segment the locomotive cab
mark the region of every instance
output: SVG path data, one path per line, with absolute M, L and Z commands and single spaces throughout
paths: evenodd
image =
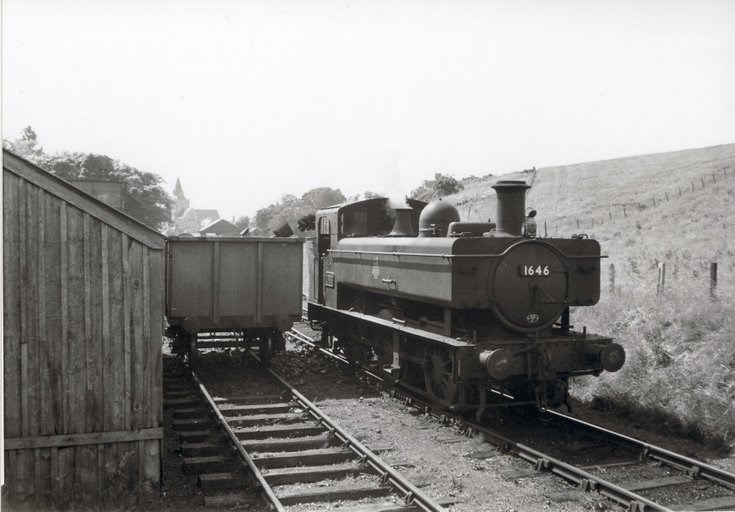
M 336 297 L 334 275 L 334 265 L 331 250 L 338 247 L 339 241 L 345 238 L 389 237 L 396 220 L 396 210 L 390 207 L 390 200 L 386 198 L 375 198 L 366 200 L 329 207 L 317 212 L 317 249 L 315 255 L 314 286 L 310 297 L 319 304 L 336 304 Z M 418 225 L 419 215 L 427 203 L 411 199 L 406 199 L 406 221 L 414 230 Z

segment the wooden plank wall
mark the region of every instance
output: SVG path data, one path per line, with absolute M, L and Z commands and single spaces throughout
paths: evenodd
M 116 501 L 115 490 L 125 496 L 159 492 L 162 433 L 162 389 L 161 344 L 163 325 L 163 251 L 140 242 L 10 171 L 3 174 L 4 267 L 4 421 L 6 482 L 2 494 L 9 502 L 63 508 L 79 502 L 97 502 L 102 496 Z

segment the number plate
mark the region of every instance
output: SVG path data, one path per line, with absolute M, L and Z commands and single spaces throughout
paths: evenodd
M 521 265 L 519 268 L 519 272 L 520 276 L 525 277 L 544 277 L 550 275 L 551 271 L 548 265 Z
M 330 288 L 334 288 L 335 284 L 335 273 L 326 271 L 324 274 L 324 282 L 325 286 Z

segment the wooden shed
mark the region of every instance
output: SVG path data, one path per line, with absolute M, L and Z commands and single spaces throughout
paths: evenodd
M 162 368 L 164 236 L 14 154 L 3 151 L 4 463 L 3 504 L 26 504 L 33 509 L 50 503 L 61 509 L 76 503 L 115 501 L 133 496 L 137 500 L 159 496 L 162 445 Z

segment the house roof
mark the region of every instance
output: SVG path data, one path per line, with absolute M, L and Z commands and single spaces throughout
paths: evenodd
M 204 234 L 210 233 L 214 234 L 225 235 L 239 235 L 240 231 L 238 227 L 232 223 L 224 219 L 218 219 L 200 230 L 199 229 L 199 233 Z

